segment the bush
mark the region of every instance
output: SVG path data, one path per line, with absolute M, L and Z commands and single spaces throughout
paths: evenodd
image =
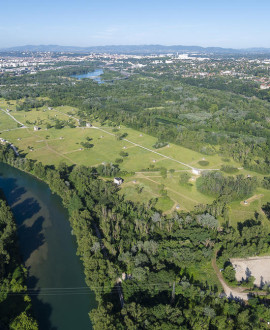
M 123 162 L 123 158 L 116 158 L 115 161 L 115 163 L 119 164 Z
M 122 151 L 118 154 L 123 157 L 127 157 L 128 155 L 128 153 L 123 151 Z
M 81 144 L 84 148 L 89 149 L 93 147 L 95 145 L 88 142 L 81 142 Z
M 153 145 L 153 148 L 158 149 L 163 147 L 169 144 L 167 142 L 163 142 L 159 141 L 157 142 Z
M 225 269 L 223 273 L 224 278 L 230 282 L 234 282 L 235 280 L 235 273 L 236 273 L 232 265 L 230 263 Z
M 264 178 L 262 182 L 262 187 L 266 189 L 270 190 L 270 177 L 264 177 Z
M 185 184 L 185 185 L 189 184 L 189 181 L 191 177 L 191 174 L 187 172 L 184 172 L 180 174 L 180 177 L 179 184 Z
M 229 173 L 231 174 L 239 172 L 238 168 L 228 165 L 222 165 L 221 167 L 221 171 L 226 172 L 224 173 Z
M 201 166 L 205 166 L 209 165 L 209 162 L 205 160 L 202 160 L 197 163 Z
M 165 167 L 161 167 L 163 168 L 160 168 L 160 174 L 164 179 L 167 178 L 167 169 Z
M 222 158 L 220 159 L 224 162 L 230 162 L 230 159 L 228 158 Z

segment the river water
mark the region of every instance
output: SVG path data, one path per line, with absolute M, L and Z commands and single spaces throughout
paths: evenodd
M 71 234 L 71 228 L 69 223 L 67 210 L 62 206 L 60 197 L 51 192 L 48 185 L 23 172 L 4 164 L 0 163 L 0 186 L 12 210 L 17 224 L 20 249 L 25 266 L 29 270 L 28 287 L 37 289 L 32 296 L 33 309 L 41 329 L 76 330 L 92 329 L 88 314 L 96 305 L 94 294 L 86 287 L 82 264 L 76 253 L 76 244 L 75 239 Z
M 100 84 L 104 82 L 102 81 L 100 76 L 103 74 L 103 70 L 101 69 L 96 69 L 95 71 L 84 74 L 73 75 L 70 77 L 76 78 L 80 80 L 85 78 L 89 78 L 94 80 Z

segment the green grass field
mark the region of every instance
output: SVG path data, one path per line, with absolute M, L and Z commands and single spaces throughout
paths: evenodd
M 146 202 L 152 198 L 158 198 L 157 208 L 167 213 L 174 211 L 177 204 L 180 206 L 180 210 L 189 211 L 193 209 L 195 205 L 211 203 L 213 198 L 202 194 L 196 190 L 196 178 L 193 174 L 193 181 L 188 185 L 179 185 L 180 171 L 187 171 L 191 172 L 190 168 L 178 163 L 177 161 L 183 162 L 195 168 L 219 169 L 223 163 L 237 167 L 241 166 L 231 159 L 228 164 L 218 155 L 208 156 L 174 144 L 158 149 L 152 148 L 157 139 L 144 133 L 122 126 L 118 129 L 120 134 L 127 133 L 126 139 L 131 141 L 117 140 L 111 127 L 92 122 L 97 128 L 85 128 L 79 127 L 71 128 L 67 126 L 61 129 L 47 128 L 48 124 L 54 126 L 56 119 L 73 122 L 77 126 L 78 122 L 70 116 L 78 117 L 78 109 L 67 106 L 63 106 L 50 110 L 45 107 L 28 111 L 16 111 L 16 102 L 10 100 L 9 104 L 4 100 L 0 98 L 0 108 L 4 109 L 8 108 L 12 110 L 11 114 L 18 120 L 28 127 L 23 129 L 18 127 L 17 123 L 8 115 L 0 111 L 0 131 L 9 130 L 1 133 L 0 136 L 17 146 L 20 152 L 26 155 L 26 157 L 40 161 L 45 164 L 56 165 L 61 161 L 65 161 L 69 165 L 76 164 L 90 166 L 96 166 L 105 162 L 110 162 L 114 163 L 117 158 L 121 158 L 120 151 L 128 152 L 128 156 L 123 158 L 120 168 L 129 172 L 136 172 L 132 175 L 125 176 L 121 191 L 127 198 L 137 202 Z M 255 211 L 263 214 L 265 223 L 268 223 L 260 208 L 265 202 L 270 200 L 270 192 L 260 188 L 256 193 L 264 196 L 246 205 L 241 205 L 239 200 L 230 204 L 230 222 L 236 226 L 238 221 L 242 221 L 253 216 Z M 159 170 L 160 167 L 176 170 L 172 173 L 168 172 L 166 179 L 162 177 Z M 86 142 L 89 137 L 94 147 L 90 149 L 83 148 L 80 142 Z M 240 169 L 238 174 L 263 176 L 256 173 Z M 208 161 L 207 166 L 201 166 L 198 162 L 203 160 Z M 168 197 L 161 194 L 161 185 L 163 185 Z M 34 125 L 41 127 L 40 131 L 34 131 Z M 151 149 L 146 151 L 143 147 Z M 139 144 L 137 146 L 129 142 Z M 151 150 L 159 153 L 150 152 Z M 138 190 L 139 185 L 142 189 Z

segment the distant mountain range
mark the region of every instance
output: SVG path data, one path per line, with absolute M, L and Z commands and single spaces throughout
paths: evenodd
M 211 47 L 190 46 L 176 45 L 169 46 L 159 45 L 122 45 L 100 46 L 83 47 L 71 46 L 47 45 L 28 45 L 24 46 L 20 46 L 0 49 L 0 52 L 65 52 L 88 53 L 111 53 L 118 54 L 154 54 L 175 53 L 179 52 L 182 53 L 186 53 L 223 54 L 240 54 L 244 53 L 253 54 L 266 54 L 266 53 L 270 54 L 270 48 L 258 48 L 236 49 L 231 48 Z

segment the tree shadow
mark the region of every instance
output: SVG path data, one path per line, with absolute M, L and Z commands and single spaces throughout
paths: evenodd
M 29 257 L 30 257 L 32 253 L 45 243 L 45 237 L 43 233 L 41 232 L 43 228 L 42 224 L 44 223 L 45 219 L 45 218 L 41 216 L 36 219 L 31 227 L 28 227 L 24 225 L 19 227 L 18 230 L 19 237 L 23 238 L 23 244 L 20 244 L 20 249 L 22 253 L 23 257 L 24 260 L 27 261 Z
M 50 321 L 50 317 L 52 312 L 52 308 L 50 304 L 42 302 L 39 297 L 40 289 L 34 289 L 38 280 L 33 276 L 27 279 L 27 287 L 29 292 L 25 293 L 31 297 L 31 307 L 30 312 L 37 321 L 39 326 L 39 329 L 44 330 L 57 330 L 57 328 L 52 326 Z M 9 323 L 9 320 L 20 314 L 29 308 L 28 301 L 25 301 L 24 296 L 25 298 L 24 292 L 19 292 L 17 293 L 10 293 L 2 303 L 0 303 L 0 314 L 1 320 L 6 321 L 3 323 Z M 3 329 L 7 329 L 7 327 L 3 327 Z
M 4 197 L 7 199 L 9 205 L 11 206 L 13 205 L 20 200 L 21 197 L 26 191 L 24 187 L 18 187 L 16 183 L 16 179 L 12 178 L 4 178 L 2 177 L 2 173 L 0 173 L 2 190 L 6 193 L 6 189 L 8 189 L 8 194 L 5 194 L 8 196 Z
M 25 220 L 30 219 L 41 210 L 41 208 L 38 202 L 38 201 L 31 197 L 24 200 L 20 203 L 15 205 L 12 209 L 14 215 L 16 220 L 17 226 L 21 226 L 24 222 Z
M 39 295 L 41 294 L 40 290 L 36 287 L 38 280 L 35 276 L 29 276 L 27 279 L 27 286 L 30 293 L 31 298 L 32 302 L 32 306 L 33 314 L 35 318 L 38 322 L 39 328 L 41 330 L 57 330 L 57 327 L 53 327 L 50 321 L 50 317 L 52 312 L 52 308 L 50 304 L 48 303 L 44 303 L 41 299 Z

